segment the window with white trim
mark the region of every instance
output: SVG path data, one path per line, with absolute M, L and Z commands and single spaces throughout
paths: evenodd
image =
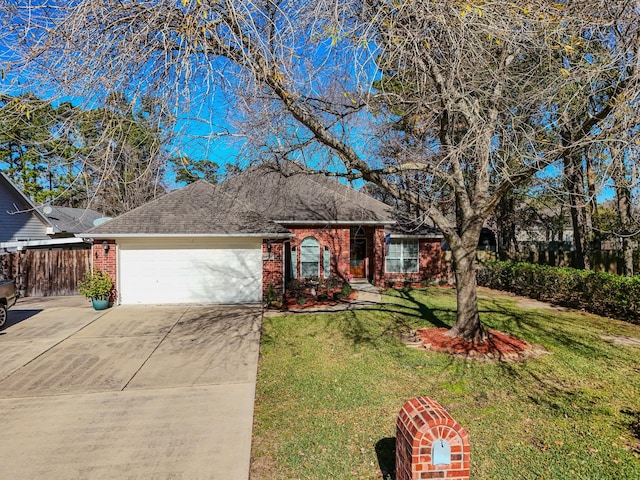
M 318 240 L 312 237 L 307 237 L 302 242 L 300 246 L 300 274 L 301 278 L 318 278 L 320 273 L 320 246 Z
M 386 263 L 385 268 L 387 273 L 418 273 L 419 260 L 419 246 L 417 239 L 413 239 L 391 238 L 388 247 L 386 258 Z

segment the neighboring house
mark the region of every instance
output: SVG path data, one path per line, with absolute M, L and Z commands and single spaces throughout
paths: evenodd
M 42 213 L 36 210 L 35 206 L 28 197 L 23 194 L 4 173 L 0 172 L 0 243 L 11 242 L 16 242 L 34 240 L 45 240 L 50 238 L 48 234 L 53 233 L 53 227 Z
M 107 220 L 102 214 L 96 211 L 88 209 L 65 207 L 51 205 L 39 206 L 38 211 L 44 215 L 53 227 L 53 232 L 50 238 L 75 238 L 75 233 L 80 233 L 95 226 L 97 220 Z
M 4 173 L 0 172 L 0 278 L 14 278 L 21 296 L 78 295 L 78 282 L 90 267 L 91 241 L 74 235 L 92 227 L 101 214 L 92 210 L 61 207 L 47 205 L 36 207 L 33 203 Z
M 570 225 L 564 226 L 560 232 L 555 231 L 551 232 L 550 229 L 544 226 L 534 226 L 526 228 L 518 229 L 516 233 L 516 240 L 518 244 L 518 252 L 525 253 L 539 251 L 550 251 L 554 252 L 561 251 L 571 251 L 575 250 L 575 245 L 573 241 L 573 231 Z
M 88 248 L 88 244 L 81 238 L 75 237 L 75 234 L 85 231 L 93 226 L 96 219 L 103 216 L 99 213 L 92 210 L 45 205 L 37 207 L 32 202 L 4 173 L 0 172 L 0 250 L 10 251 L 28 248 L 63 246 L 69 247 L 75 244 L 83 244 L 78 246 Z
M 290 174 L 286 176 L 263 165 L 237 175 L 218 185 L 212 185 L 202 180 L 175 191 L 83 233 L 94 240 L 94 265 L 109 272 L 116 279 L 118 302 L 123 303 L 259 303 L 270 285 L 282 293 L 291 279 L 336 277 L 346 280 L 358 279 L 367 280 L 378 286 L 398 282 L 416 283 L 440 278 L 441 235 L 430 231 L 413 236 L 394 232 L 390 208 L 381 202 L 323 175 Z

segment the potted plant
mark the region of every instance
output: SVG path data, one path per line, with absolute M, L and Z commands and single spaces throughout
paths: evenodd
M 109 300 L 114 286 L 111 278 L 105 273 L 97 269 L 93 271 L 87 271 L 79 284 L 79 291 L 83 296 L 92 300 L 93 309 L 102 310 L 107 308 L 109 304 Z

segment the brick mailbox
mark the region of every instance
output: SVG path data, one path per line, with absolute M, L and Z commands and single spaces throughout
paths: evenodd
M 468 436 L 466 432 L 440 404 L 428 397 L 416 397 L 406 402 L 399 413 L 396 426 L 396 480 L 448 479 L 453 480 L 468 480 L 470 475 L 470 450 Z

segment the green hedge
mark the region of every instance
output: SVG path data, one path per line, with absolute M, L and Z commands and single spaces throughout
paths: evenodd
M 524 263 L 504 262 L 488 262 L 480 265 L 478 272 L 478 285 L 511 292 L 520 295 L 568 307 L 580 309 L 604 316 L 621 319 L 640 324 L 640 276 L 627 277 L 605 273 Z

